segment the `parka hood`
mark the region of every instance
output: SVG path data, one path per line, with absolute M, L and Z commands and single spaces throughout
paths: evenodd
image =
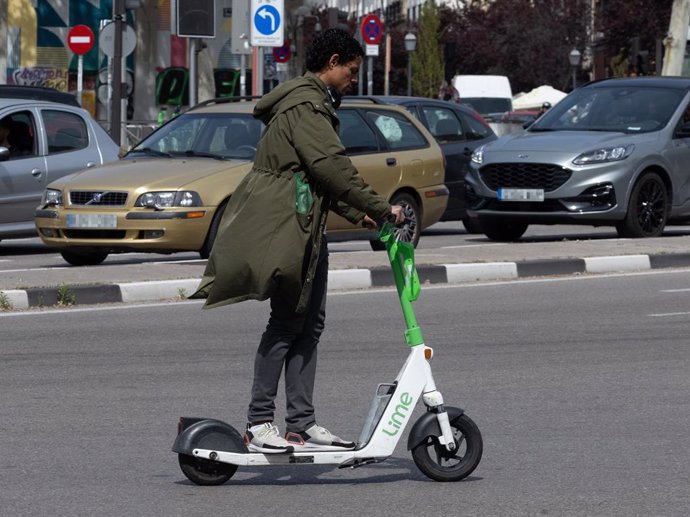
M 277 115 L 297 105 L 309 102 L 315 104 L 328 104 L 333 111 L 330 98 L 327 92 L 325 84 L 313 73 L 308 72 L 303 76 L 282 84 L 275 88 L 259 100 L 254 109 L 253 116 L 259 119 L 267 125 Z

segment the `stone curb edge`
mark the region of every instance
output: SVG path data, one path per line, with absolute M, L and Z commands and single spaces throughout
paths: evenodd
M 530 277 L 600 273 L 609 273 L 690 266 L 690 253 L 679 254 L 604 256 L 584 258 L 529 260 L 520 262 L 467 263 L 421 266 L 416 267 L 421 284 L 453 284 L 477 281 L 506 280 Z M 194 291 L 198 286 L 199 278 L 188 279 L 107 284 L 81 285 L 41 288 L 31 288 L 23 290 L 0 290 L 6 304 L 10 304 L 12 309 L 26 309 L 33 307 L 62 305 L 86 305 L 103 303 L 142 302 L 181 298 Z M 329 271 L 329 291 L 394 286 L 393 275 L 389 268 L 378 267 L 370 269 L 345 269 Z

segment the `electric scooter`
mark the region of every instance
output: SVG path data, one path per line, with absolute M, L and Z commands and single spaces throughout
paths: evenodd
M 250 452 L 241 433 L 227 423 L 214 419 L 181 417 L 178 424 L 178 434 L 171 451 L 178 453 L 180 469 L 188 479 L 197 485 L 220 485 L 229 480 L 240 466 L 306 465 L 327 464 L 353 468 L 383 461 L 391 456 L 409 421 L 415 405 L 421 401 L 428 410 L 413 424 L 406 443 L 418 468 L 428 477 L 437 481 L 459 481 L 471 474 L 480 462 L 483 450 L 482 436 L 477 426 L 460 408 L 445 406 L 441 392 L 437 390 L 430 367 L 433 350 L 425 345 L 412 306 L 420 292 L 420 285 L 414 262 L 414 248 L 412 244 L 398 240 L 393 226 L 386 222 L 382 227 L 379 237 L 385 245 L 391 265 L 406 326 L 405 339 L 410 351 L 406 361 L 393 383 L 379 383 L 355 450 L 344 450 L 338 447 L 298 450 L 287 453 L 269 453 Z

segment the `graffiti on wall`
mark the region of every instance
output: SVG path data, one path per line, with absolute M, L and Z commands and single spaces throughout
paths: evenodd
M 62 91 L 68 91 L 69 81 L 69 77 L 68 70 L 63 68 L 41 67 L 28 67 L 24 68 L 8 69 L 8 84 L 50 87 Z

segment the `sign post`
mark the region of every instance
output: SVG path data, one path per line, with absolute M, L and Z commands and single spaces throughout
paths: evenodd
M 254 47 L 253 52 L 253 96 L 263 95 L 263 68 L 264 64 L 263 47 L 280 47 L 284 41 L 284 0 L 251 0 L 250 21 L 251 25 L 250 36 L 250 44 Z
M 76 25 L 70 29 L 67 39 L 69 48 L 73 53 L 78 55 L 77 95 L 80 106 L 82 103 L 83 81 L 83 55 L 90 51 L 94 44 L 94 35 L 91 29 L 85 25 Z
M 367 49 L 367 95 L 372 95 L 373 87 L 373 57 L 378 55 L 378 46 L 383 35 L 383 24 L 379 17 L 373 14 L 369 14 L 363 18 L 360 29 L 362 37 Z M 375 47 L 375 49 L 370 50 L 370 47 Z
M 126 57 L 133 52 L 136 46 L 136 35 L 131 26 L 122 23 L 118 33 L 118 24 L 116 20 L 103 26 L 99 33 L 99 48 L 109 59 L 109 67 L 112 71 L 110 87 L 111 137 L 119 144 L 124 144 L 126 140 L 126 129 L 122 121 L 126 119 L 126 106 L 127 102 L 126 95 L 126 85 L 124 79 L 126 75 Z M 119 49 L 119 59 L 115 58 Z M 116 131 L 115 127 L 120 127 L 120 131 Z M 118 142 L 115 135 L 120 139 Z

